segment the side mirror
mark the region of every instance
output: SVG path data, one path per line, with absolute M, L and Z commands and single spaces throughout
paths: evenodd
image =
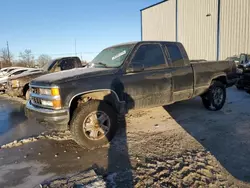
M 128 67 L 126 72 L 128 73 L 133 72 L 140 72 L 144 70 L 144 65 L 142 63 L 138 62 L 131 62 Z

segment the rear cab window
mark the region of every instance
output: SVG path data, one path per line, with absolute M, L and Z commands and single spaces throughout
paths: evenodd
M 168 53 L 170 59 L 172 63 L 172 66 L 177 67 L 183 66 L 184 64 L 184 59 L 180 49 L 176 44 L 167 43 L 165 46 L 166 46 Z
M 69 70 L 75 68 L 76 67 L 75 62 L 73 58 L 67 58 L 69 59 L 64 59 L 60 61 L 58 66 L 60 67 L 61 71 L 65 70 Z
M 142 44 L 137 50 L 135 53 L 134 57 L 132 59 L 131 63 L 135 62 L 136 63 L 140 63 L 144 65 L 144 69 L 147 70 L 159 69 L 164 68 L 166 67 L 166 63 L 164 55 L 160 45 L 158 44 Z

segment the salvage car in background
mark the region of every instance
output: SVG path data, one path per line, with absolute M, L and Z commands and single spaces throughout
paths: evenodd
M 7 86 L 7 91 L 9 95 L 14 96 L 25 97 L 27 100 L 29 97 L 29 82 L 33 79 L 45 74 L 62 71 L 71 69 L 76 68 L 82 67 L 81 60 L 77 57 L 61 57 L 63 58 L 58 58 L 53 60 L 47 64 L 42 68 L 40 72 L 29 72 L 29 73 L 16 76 L 9 79 Z
M 220 110 L 224 105 L 226 98 L 226 87 L 232 86 L 236 81 L 236 67 L 234 62 L 230 61 L 200 61 L 190 63 L 188 56 L 182 44 L 174 42 L 146 41 L 137 42 L 113 46 L 105 49 L 93 60 L 88 68 L 83 68 L 65 71 L 64 73 L 55 73 L 39 77 L 30 82 L 31 93 L 30 98 L 26 105 L 26 115 L 30 118 L 35 118 L 36 120 L 50 123 L 54 129 L 66 130 L 70 129 L 72 135 L 75 141 L 80 145 L 84 147 L 91 148 L 99 147 L 111 140 L 115 134 L 118 124 L 117 122 L 118 116 L 124 116 L 129 109 L 147 108 L 152 107 L 166 105 L 196 97 L 201 96 L 204 106 L 210 110 Z
M 27 68 L 23 67 L 24 68 L 11 68 L 6 71 L 3 75 L 3 76 L 0 77 L 0 90 L 4 92 L 5 92 L 7 83 L 9 78 L 13 77 L 11 76 L 19 75 L 28 70 L 31 70 L 31 68 Z
M 250 91 L 250 55 L 248 54 L 241 54 L 239 60 L 239 65 L 236 67 L 240 70 L 239 73 L 239 79 L 236 85 L 237 88 L 241 90 L 244 89 L 248 92 Z
M 5 74 L 6 76 L 6 73 L 10 72 L 16 69 L 23 68 L 25 67 L 4 67 L 6 68 L 2 68 L 0 71 L 0 77 L 4 76 Z

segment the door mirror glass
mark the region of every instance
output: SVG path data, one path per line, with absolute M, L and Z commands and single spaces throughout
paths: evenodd
M 126 72 L 128 73 L 133 72 L 140 72 L 144 70 L 144 65 L 142 63 L 138 62 L 131 62 L 129 66 L 128 67 Z

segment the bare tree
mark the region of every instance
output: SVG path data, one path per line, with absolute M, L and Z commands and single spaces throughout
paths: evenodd
M 43 67 L 44 65 L 49 63 L 51 61 L 51 57 L 49 55 L 43 54 L 39 56 L 37 60 L 37 63 L 39 67 Z
M 7 48 L 2 48 L 0 52 L 0 57 L 1 69 L 2 67 L 11 66 L 13 60 L 13 56 L 10 52 L 9 54 Z
M 34 67 L 35 65 L 34 56 L 32 55 L 32 51 L 28 49 L 24 50 L 24 52 L 20 52 L 19 56 L 20 60 L 19 58 L 19 63 L 27 66 L 28 67 Z

